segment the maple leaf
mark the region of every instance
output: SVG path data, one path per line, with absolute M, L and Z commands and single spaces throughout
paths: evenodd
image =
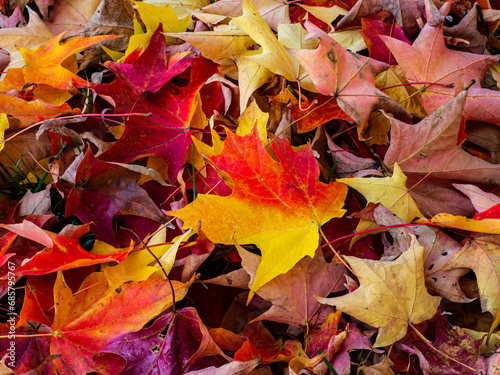
M 332 156 L 334 163 L 336 163 L 335 167 L 335 171 L 339 176 L 344 178 L 349 177 L 358 172 L 364 170 L 369 170 L 373 171 L 377 166 L 373 159 L 367 158 L 362 158 L 355 155 L 343 149 L 334 143 L 329 136 L 326 136 L 327 144 Z
M 171 375 L 180 374 L 197 367 L 197 361 L 206 357 L 220 356 L 220 360 L 215 360 L 211 362 L 224 363 L 231 360 L 222 351 L 212 339 L 207 328 L 201 320 L 196 310 L 190 306 L 163 316 L 154 322 L 152 326 L 136 332 L 123 334 L 116 337 L 105 346 L 101 351 L 119 354 L 127 360 L 127 364 L 123 370 L 127 374 L 145 374 L 153 372 Z
M 108 262 L 119 261 L 125 259 L 129 251 L 125 251 L 108 256 L 100 256 L 88 253 L 79 244 L 78 239 L 67 238 L 61 235 L 46 231 L 29 221 L 25 220 L 20 224 L 0 224 L 2 228 L 8 229 L 10 231 L 45 246 L 45 249 L 38 251 L 28 260 L 23 261 L 19 267 L 16 267 L 14 274 L 18 276 L 31 275 L 41 275 L 62 270 Z M 8 277 L 5 274 L 3 278 Z
M 308 327 L 318 314 L 320 304 L 313 296 L 326 297 L 329 293 L 344 289 L 342 275 L 346 268 L 341 264 L 325 262 L 322 252 L 317 250 L 313 259 L 307 257 L 302 259 L 288 272 L 277 277 L 259 289 L 256 293 L 262 298 L 273 303 L 272 307 L 252 321 L 268 320 L 285 323 L 291 325 Z M 250 253 L 240 246 L 236 245 L 242 261 L 242 266 L 250 276 L 252 280 L 249 284 L 251 286 L 261 259 L 258 255 Z
M 130 36 L 134 33 L 133 18 L 135 13 L 133 8 L 132 3 L 126 1 L 102 0 L 96 10 L 92 17 L 81 32 L 80 36 L 85 37 L 89 37 L 97 35 L 120 35 L 123 37 L 104 42 L 97 46 L 92 46 L 85 49 L 80 67 L 80 71 L 89 66 L 97 66 L 102 60 L 102 52 L 101 47 L 105 46 L 110 49 L 120 51 L 124 51 L 128 47 Z
M 185 375 L 224 375 L 231 374 L 240 375 L 244 375 L 248 374 L 260 364 L 261 360 L 257 358 L 250 361 L 240 362 L 242 361 L 233 361 L 219 367 L 210 366 L 200 370 L 191 371 Z
M 351 359 L 348 352 L 358 349 L 377 350 L 372 348 L 372 344 L 370 340 L 366 335 L 361 332 L 356 323 L 349 323 L 349 332 L 343 344 L 330 361 L 332 365 L 337 371 L 339 374 L 343 373 L 348 374 L 351 370 Z
M 476 81 L 469 91 L 470 97 L 465 106 L 464 113 L 464 118 L 488 122 L 498 122 L 500 115 L 491 101 L 498 101 L 498 92 L 480 88 L 480 82 L 484 79 L 487 69 L 498 61 L 498 57 L 455 51 L 448 49 L 445 44 L 443 34 L 443 26 L 440 21 L 435 19 L 432 12 L 427 11 L 429 21 L 424 27 L 417 38 L 411 46 L 403 42 L 387 36 L 380 36 L 395 57 L 409 82 L 420 82 L 426 84 L 414 84 L 419 89 L 426 87 L 422 95 L 423 104 L 427 113 L 431 113 L 454 96 L 455 90 L 452 86 L 456 84 L 459 77 L 464 82 Z M 435 83 L 440 85 L 431 85 Z
M 147 251 L 136 251 L 131 254 L 124 261 L 117 265 L 103 268 L 103 271 L 111 287 L 118 287 L 125 282 L 132 281 L 142 281 L 146 280 L 154 273 L 160 271 L 157 263 L 151 254 Z M 148 245 L 156 258 L 160 260 L 166 273 L 170 273 L 175 259 L 176 254 L 182 241 L 191 233 L 188 231 L 182 235 L 177 237 L 173 240 L 173 244 L 165 244 L 166 240 L 166 227 L 158 232 L 148 241 Z M 170 261 L 167 262 L 163 259 L 170 254 Z
M 407 125 L 396 119 L 387 117 L 391 124 L 391 143 L 383 161 L 386 165 L 391 166 L 397 163 L 403 171 L 411 173 L 431 174 L 439 178 L 448 179 L 458 179 L 466 181 L 498 184 L 500 180 L 499 174 L 500 166 L 492 164 L 473 156 L 461 148 L 457 148 L 463 109 L 467 98 L 467 91 L 463 90 L 453 99 L 444 104 L 419 123 L 415 125 Z
M 487 193 L 482 190 L 474 185 L 457 184 L 453 184 L 453 186 L 467 196 L 471 201 L 474 206 L 475 210 L 479 213 L 486 211 L 500 204 L 500 197 L 497 196 L 491 193 Z
M 93 222 L 92 229 L 97 238 L 118 247 L 118 242 L 115 236 L 113 228 L 113 218 L 119 214 L 138 215 L 159 222 L 165 221 L 165 217 L 149 196 L 146 191 L 136 184 L 138 174 L 122 167 L 96 159 L 89 147 L 76 170 L 75 185 L 70 191 L 66 205 L 66 216 L 76 215 L 84 223 Z
M 49 40 L 44 44 L 33 50 L 22 48 L 20 50 L 26 65 L 22 68 L 10 68 L 0 86 L 1 91 L 7 91 L 11 89 L 20 89 L 27 83 L 35 83 L 37 86 L 35 93 L 38 97 L 57 105 L 61 104 L 68 99 L 66 91 L 70 87 L 81 88 L 85 88 L 93 85 L 93 84 L 75 74 L 78 70 L 76 62 L 75 54 L 85 48 L 103 41 L 116 38 L 116 36 L 100 36 L 85 38 L 76 38 L 62 45 L 60 43 L 63 33 Z
M 98 7 L 101 0 L 91 0 L 82 2 L 78 0 L 59 0 L 54 5 L 49 17 L 46 21 L 48 26 L 55 35 L 65 33 L 65 40 L 79 36 L 80 34 L 86 26 Z
M 473 219 L 468 218 L 464 216 L 457 216 L 446 213 L 440 213 L 431 218 L 430 223 L 450 228 L 460 229 L 468 231 L 475 232 L 493 234 L 500 234 L 500 219 L 496 218 L 486 218 L 478 220 L 473 218 Z
M 374 59 L 392 65 L 395 63 L 394 57 L 387 48 L 380 38 L 379 35 L 388 35 L 411 45 L 411 42 L 407 39 L 399 25 L 394 25 L 371 19 L 369 17 L 361 19 L 362 27 L 359 31 L 365 41 L 369 52 L 369 56 Z
M 380 329 L 374 347 L 378 347 L 390 345 L 404 337 L 409 324 L 417 324 L 429 319 L 436 313 L 441 297 L 430 296 L 425 287 L 423 261 L 424 249 L 413 236 L 409 249 L 393 262 L 374 261 L 347 256 L 345 258 L 360 281 L 360 287 L 350 294 L 334 298 L 317 298 L 321 302 L 334 306 L 341 311 Z
M 249 361 L 256 358 L 260 358 L 262 364 L 284 361 L 288 362 L 297 356 L 306 357 L 301 345 L 297 340 L 288 340 L 283 343 L 281 338 L 276 340 L 269 330 L 259 321 L 247 325 L 240 335 L 246 339 L 243 344 L 234 355 L 234 360 L 241 361 Z
M 120 77 L 112 83 L 99 85 L 94 89 L 98 94 L 110 96 L 115 102 L 115 113 L 152 113 L 151 117 L 130 116 L 125 120 L 125 132 L 112 147 L 98 157 L 102 160 L 126 163 L 146 156 L 159 155 L 168 165 L 168 175 L 171 182 L 176 181 L 177 175 L 182 167 L 187 149 L 191 144 L 191 132 L 190 123 L 198 103 L 196 98 L 201 87 L 209 77 L 215 73 L 215 64 L 200 58 L 182 58 L 184 55 L 176 55 L 167 63 L 165 51 L 166 46 L 159 27 L 153 35 L 149 46 L 133 64 L 119 63 L 109 63 L 110 68 L 116 71 Z M 191 65 L 191 80 L 189 85 L 179 88 L 173 84 L 165 85 L 163 84 L 182 72 Z
M 243 15 L 237 18 L 233 18 L 233 22 L 243 29 L 255 42 L 262 46 L 262 52 L 251 56 L 246 57 L 257 63 L 265 67 L 275 73 L 283 76 L 289 80 L 294 81 L 299 77 L 298 66 L 290 54 L 286 51 L 284 47 L 276 38 L 267 24 L 261 16 L 253 3 L 248 0 L 243 0 Z
M 136 6 L 141 19 L 147 29 L 145 33 L 143 27 L 136 17 L 134 17 L 134 34 L 130 38 L 128 46 L 124 57 L 128 56 L 139 48 L 145 48 L 148 46 L 153 35 L 160 25 L 164 28 L 166 32 L 181 32 L 185 31 L 190 21 L 190 15 L 186 13 L 183 17 L 178 17 L 170 5 L 162 6 L 157 6 L 140 1 L 133 1 L 134 5 Z M 162 38 L 172 42 L 173 38 L 166 36 Z M 179 3 L 176 7 L 180 8 Z
M 39 277 L 29 276 L 26 281 L 25 290 L 25 297 L 17 326 L 19 327 L 23 326 L 30 321 L 38 322 L 47 326 L 51 326 L 54 318 L 54 307 L 53 287 L 56 274 L 54 273 Z
M 317 109 L 313 111 L 306 117 L 304 117 L 304 113 L 300 109 L 298 103 L 291 107 L 292 113 L 292 117 L 297 123 L 297 131 L 300 133 L 304 133 L 313 130 L 321 125 L 326 123 L 331 120 L 335 119 L 339 119 L 352 122 L 352 120 L 340 107 L 335 99 L 330 97 L 321 96 L 316 98 L 317 102 L 316 107 Z
M 406 177 L 402 172 L 397 163 L 395 163 L 392 177 L 380 178 L 375 177 L 367 178 L 345 178 L 336 180 L 357 190 L 366 198 L 368 202 L 376 203 L 380 203 L 387 207 L 406 223 L 410 222 L 417 217 L 423 217 L 418 208 L 415 202 L 409 193 L 406 187 Z
M 478 11 L 476 7 L 472 7 L 460 21 L 459 23 L 451 27 L 444 26 L 443 29 L 445 35 L 463 39 L 469 43 L 459 42 L 456 48 L 468 52 L 482 54 L 487 41 L 487 37 L 479 32 L 477 27 Z
M 379 89 L 383 89 L 386 94 L 395 99 L 411 114 L 419 118 L 423 118 L 427 117 L 427 114 L 423 107 L 422 99 L 420 95 L 416 95 L 417 91 L 413 86 L 407 84 L 408 82 L 399 65 L 393 65 L 391 68 L 379 74 L 375 79 L 375 84 Z M 383 118 L 378 112 L 377 116 Z
M 428 289 L 454 302 L 470 302 L 473 301 L 465 296 L 459 285 L 459 279 L 467 273 L 467 270 L 443 270 L 449 261 L 461 250 L 461 246 L 455 241 L 443 232 L 435 228 L 424 226 L 413 226 L 398 228 L 390 226 L 397 224 L 403 224 L 402 220 L 398 218 L 382 205 L 379 205 L 373 212 L 374 218 L 379 226 L 387 227 L 393 238 L 393 245 L 384 251 L 384 257 L 393 257 L 398 256 L 407 249 L 410 244 L 410 234 L 415 235 L 424 249 L 424 262 L 425 282 Z
M 341 217 L 345 211 L 341 209 L 348 189 L 343 184 L 335 183 L 326 185 L 318 181 L 319 169 L 309 146 L 299 151 L 292 151 L 290 144 L 285 139 L 277 139 L 271 146 L 281 162 L 276 162 L 268 154 L 255 128 L 251 135 L 240 137 L 229 132 L 222 154 L 210 158 L 218 168 L 229 175 L 233 181 L 234 187 L 232 195 L 228 197 L 222 197 L 207 195 L 198 195 L 197 199 L 184 208 L 170 213 L 184 221 L 184 228 L 196 228 L 200 219 L 204 233 L 215 243 L 234 244 L 256 244 L 262 252 L 262 262 L 259 267 L 249 296 L 275 277 L 290 270 L 302 258 L 307 255 L 313 257 L 319 241 L 318 228 L 334 217 Z M 206 212 L 212 213 L 207 217 Z
M 290 52 L 308 72 L 318 91 L 321 95 L 335 96 L 338 104 L 343 111 L 357 123 L 359 138 L 364 139 L 362 135 L 367 126 L 369 116 L 374 110 L 382 108 L 391 112 L 411 117 L 405 109 L 398 103 L 375 87 L 374 75 L 388 68 L 385 64 L 365 57 L 348 52 L 324 32 L 310 22 L 306 22 L 305 27 L 310 33 L 308 37 L 320 37 L 320 46 L 314 50 L 290 50 Z
M 387 355 L 382 361 L 374 365 L 368 366 L 363 365 L 358 367 L 357 371 L 361 372 L 362 374 L 371 375 L 392 375 L 395 373 L 392 369 L 393 363 L 389 358 Z
M 9 363 L 7 368 L 8 360 L 3 362 L 6 374 L 24 374 L 35 369 L 48 373 L 56 373 L 52 361 L 56 357 L 50 355 L 50 337 L 39 337 L 31 335 L 29 330 L 23 326 L 16 328 L 16 334 L 12 341 L 14 342 L 16 359 L 15 364 Z M 7 356 L 11 340 L 0 340 L 0 355 Z M 10 327 L 10 323 L 3 323 L 0 326 L 2 336 L 8 335 Z
M 172 291 L 169 282 L 153 277 L 143 282 L 125 284 L 116 290 L 108 288 L 103 273 L 93 273 L 83 282 L 80 288 L 80 293 L 74 294 L 65 282 L 62 272 L 58 274 L 54 288 L 54 301 L 56 308 L 55 318 L 52 327 L 51 354 L 61 354 L 63 357 L 54 361 L 57 369 L 61 374 L 86 373 L 90 371 L 97 371 L 106 374 L 117 374 L 125 364 L 121 361 L 117 361 L 116 356 L 103 358 L 96 355 L 110 340 L 120 334 L 137 330 L 163 310 L 173 305 Z M 176 300 L 182 300 L 194 279 L 187 283 L 172 281 Z

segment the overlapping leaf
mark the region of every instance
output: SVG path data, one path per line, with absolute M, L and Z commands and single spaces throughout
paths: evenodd
M 57 370 L 62 374 L 85 373 L 89 371 L 98 371 L 105 374 L 115 374 L 122 370 L 125 363 L 114 356 L 101 357 L 96 355 L 110 340 L 120 334 L 137 330 L 159 313 L 173 304 L 172 290 L 169 283 L 158 278 L 151 278 L 144 282 L 126 284 L 115 290 L 109 290 L 103 275 L 99 273 L 91 274 L 82 285 L 80 293 L 75 295 L 64 281 L 64 277 L 59 272 L 54 289 L 54 301 L 56 308 L 56 312 L 52 328 L 51 354 L 59 354 L 72 353 L 72 356 L 64 355 L 64 359 L 55 360 Z M 173 280 L 176 301 L 183 298 L 192 282 L 184 284 Z
M 205 60 L 194 58 L 172 58 L 167 64 L 164 39 L 158 28 L 144 53 L 132 64 L 120 63 L 110 64 L 110 69 L 116 71 L 120 77 L 110 84 L 100 85 L 95 88 L 96 93 L 112 97 L 116 105 L 115 112 L 127 114 L 133 112 L 144 115 L 128 117 L 125 123 L 125 130 L 119 141 L 99 157 L 102 160 L 126 163 L 145 156 L 158 155 L 167 163 L 169 179 L 173 182 L 182 166 L 187 149 L 191 143 L 191 134 L 190 123 L 196 107 L 198 91 L 208 78 L 215 73 L 215 65 Z M 190 84 L 181 90 L 174 85 L 165 85 L 170 79 L 184 71 L 188 66 L 192 66 Z
M 360 287 L 355 291 L 345 296 L 327 299 L 319 298 L 321 302 L 329 304 L 379 329 L 375 347 L 390 345 L 405 336 L 409 323 L 417 324 L 429 319 L 435 314 L 440 302 L 440 297 L 431 296 L 425 288 L 423 262 L 423 248 L 413 236 L 412 243 L 408 250 L 393 262 L 373 261 L 351 257 L 346 258 L 360 282 Z
M 222 154 L 211 158 L 217 168 L 228 174 L 234 182 L 233 194 L 227 198 L 209 195 L 199 195 L 195 201 L 186 207 L 170 213 L 183 220 L 185 228 L 196 228 L 200 219 L 204 233 L 214 242 L 230 244 L 256 244 L 262 252 L 262 259 L 251 291 L 255 292 L 265 284 L 280 274 L 287 272 L 302 258 L 308 254 L 312 258 L 319 241 L 318 228 L 332 218 L 342 216 L 345 211 L 341 209 L 345 198 L 346 190 L 345 186 L 338 183 L 326 185 L 318 181 L 319 169 L 309 147 L 294 152 L 286 140 L 278 139 L 271 146 L 281 162 L 275 161 L 270 157 L 255 129 L 251 135 L 240 137 L 229 133 Z M 212 213 L 208 218 L 202 214 L 209 211 Z
M 482 183 L 500 183 L 499 176 L 500 166 L 492 164 L 473 156 L 457 146 L 463 110 L 467 97 L 467 91 L 463 90 L 457 97 L 447 102 L 418 124 L 413 126 L 405 124 L 393 118 L 388 118 L 391 123 L 391 144 L 384 160 L 387 165 L 391 166 L 397 163 L 404 172 L 425 174 L 430 173 L 437 177 L 445 179 L 460 179 L 466 181 Z
M 361 138 L 366 126 L 371 112 L 381 108 L 391 112 L 411 116 L 395 100 L 389 97 L 375 87 L 374 76 L 389 67 L 384 64 L 359 55 L 351 54 L 320 29 L 311 23 L 306 22 L 305 26 L 310 33 L 308 37 L 320 37 L 320 46 L 314 50 L 290 50 L 291 54 L 296 58 L 309 74 L 317 89 L 323 95 L 335 96 L 338 103 L 342 110 L 358 124 L 358 133 Z

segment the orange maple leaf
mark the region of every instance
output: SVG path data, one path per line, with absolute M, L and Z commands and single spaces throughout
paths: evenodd
M 88 47 L 109 39 L 113 39 L 119 37 L 114 35 L 106 35 L 84 38 L 75 38 L 64 44 L 60 44 L 63 33 L 51 39 L 45 44 L 33 50 L 19 47 L 26 65 L 22 68 L 13 68 L 9 69 L 5 78 L 0 85 L 0 91 L 7 91 L 13 89 L 21 89 L 24 85 L 28 83 L 37 85 L 37 90 L 44 92 L 40 95 L 35 89 L 35 95 L 45 100 L 58 105 L 70 98 L 60 99 L 61 94 L 57 95 L 52 91 L 63 90 L 70 88 L 83 88 L 95 85 L 76 75 L 78 71 L 76 59 L 74 55 L 78 52 Z M 44 85 L 51 86 L 43 88 Z
M 200 194 L 195 201 L 184 208 L 170 213 L 184 221 L 184 228 L 196 228 L 200 219 L 205 234 L 215 243 L 232 244 L 256 244 L 262 252 L 262 261 L 258 268 L 249 298 L 260 288 L 275 277 L 288 271 L 301 259 L 307 255 L 313 257 L 319 241 L 318 228 L 334 217 L 340 217 L 346 212 L 342 208 L 347 192 L 347 186 L 337 182 L 327 185 L 318 181 L 319 167 L 309 146 L 294 152 L 286 139 L 277 139 L 271 146 L 281 162 L 274 161 L 266 150 L 255 127 L 252 134 L 241 137 L 229 132 L 222 154 L 210 158 L 218 168 L 229 175 L 233 179 L 234 187 L 232 195 L 227 197 Z

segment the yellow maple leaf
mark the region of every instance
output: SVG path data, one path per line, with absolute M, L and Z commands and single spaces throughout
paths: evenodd
M 164 274 L 159 272 L 159 266 L 147 249 L 144 249 L 139 251 L 135 251 L 129 254 L 127 258 L 115 266 L 103 266 L 103 272 L 109 284 L 112 288 L 116 288 L 126 282 L 133 281 L 142 281 L 146 280 L 153 274 L 157 272 L 158 276 L 164 278 Z M 148 242 L 148 246 L 153 253 L 160 261 L 166 273 L 170 272 L 173 266 L 177 252 L 182 242 L 190 233 L 189 231 L 175 238 L 173 243 L 166 243 L 166 228 L 164 228 L 155 234 Z
M 269 118 L 269 114 L 261 111 L 258 105 L 253 101 L 245 110 L 240 118 L 238 127 L 236 131 L 236 135 L 243 136 L 251 133 L 256 126 L 258 131 L 260 138 L 264 144 L 267 144 L 267 125 Z
M 169 5 L 176 14 L 179 19 L 182 19 L 189 15 L 188 11 L 192 9 L 197 9 L 201 8 L 210 4 L 210 0 L 184 0 L 180 1 L 176 0 L 142 0 L 141 3 L 148 4 L 160 7 L 164 6 Z
M 124 57 L 128 56 L 131 52 L 140 47 L 146 48 L 149 44 L 150 39 L 154 32 L 158 27 L 161 22 L 163 25 L 163 31 L 166 33 L 173 33 L 182 32 L 186 30 L 190 20 L 190 15 L 189 15 L 179 20 L 173 9 L 168 5 L 162 7 L 144 3 L 138 1 L 134 1 L 135 4 L 143 22 L 146 27 L 147 31 L 145 34 L 142 30 L 142 28 L 136 18 L 134 18 L 134 35 L 130 37 L 129 45 L 125 53 Z M 172 42 L 176 39 L 166 36 L 167 42 Z
M 239 17 L 233 18 L 233 22 L 243 29 L 250 37 L 262 47 L 262 53 L 252 56 L 246 57 L 265 67 L 274 73 L 284 76 L 288 81 L 295 81 L 299 76 L 299 64 L 285 49 L 281 42 L 278 41 L 268 25 L 261 16 L 256 8 L 250 0 L 243 0 L 243 15 Z
M 286 139 L 278 139 L 271 145 L 280 162 L 273 160 L 266 150 L 258 133 L 254 127 L 252 134 L 241 137 L 229 132 L 222 153 L 210 158 L 217 168 L 230 176 L 234 184 L 233 193 L 227 197 L 200 194 L 195 201 L 184 208 L 170 213 L 184 221 L 184 228 L 196 228 L 200 220 L 203 231 L 214 243 L 231 244 L 256 244 L 262 252 L 262 261 L 258 269 L 249 297 L 251 299 L 255 291 L 277 276 L 290 270 L 301 259 L 307 255 L 313 257 L 319 241 L 318 228 L 334 217 L 340 217 L 346 212 L 342 208 L 347 191 L 346 185 L 335 183 L 327 185 L 318 181 L 319 167 L 309 146 L 294 152 Z
M 368 202 L 376 203 L 380 203 L 391 210 L 395 214 L 406 223 L 410 223 L 415 217 L 423 217 L 418 208 L 414 200 L 409 193 L 406 184 L 407 177 L 403 173 L 397 163 L 395 163 L 392 177 L 379 178 L 375 177 L 369 178 L 349 178 L 337 179 L 338 182 L 341 182 L 355 189 L 359 192 L 366 198 Z
M 435 314 L 440 303 L 441 297 L 431 296 L 427 291 L 425 284 L 423 261 L 424 248 L 419 244 L 414 235 L 411 235 L 411 246 L 396 261 L 376 261 L 348 256 L 344 257 L 352 268 L 360 283 L 360 287 L 353 292 L 343 296 L 334 298 L 317 298 L 320 302 L 334 306 L 339 310 L 379 329 L 378 335 L 374 347 L 380 347 L 390 345 L 404 337 L 409 324 L 417 324 L 429 319 Z

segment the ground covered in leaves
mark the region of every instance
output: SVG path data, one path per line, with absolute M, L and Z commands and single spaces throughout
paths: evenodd
M 197 374 L 223 375 L 314 374 L 500 374 L 500 171 L 500 41 L 498 1 L 350 0 L 146 0 L 139 2 L 124 0 L 7 0 L 0 3 L 0 291 L 1 295 L 0 364 L 1 374 Z

